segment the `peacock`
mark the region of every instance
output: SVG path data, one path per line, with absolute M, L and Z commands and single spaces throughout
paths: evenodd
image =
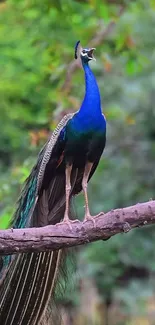
M 89 61 L 95 60 L 93 53 L 95 48 L 82 48 L 79 40 L 75 47 L 75 59 L 80 58 L 85 76 L 85 96 L 78 112 L 64 116 L 38 155 L 38 159 L 29 176 L 26 181 L 18 202 L 18 206 L 13 218 L 11 226 L 15 228 L 30 227 L 39 227 L 64 222 L 71 226 L 72 224 L 72 211 L 71 206 L 73 197 L 83 190 L 85 202 L 85 212 L 84 221 L 90 220 L 94 222 L 94 220 L 90 213 L 87 192 L 87 186 L 88 182 L 96 170 L 99 161 L 105 147 L 106 139 L 106 120 L 101 110 L 101 102 L 99 89 L 94 75 L 89 65 Z M 12 257 L 2 257 L 0 264 L 1 269 L 0 296 L 0 325 L 33 325 L 44 324 L 45 315 L 54 292 L 56 283 L 58 282 L 58 276 L 61 263 L 63 250 L 37 253 L 18 254 Z M 52 323 L 52 317 L 48 324 L 58 324 L 58 320 Z

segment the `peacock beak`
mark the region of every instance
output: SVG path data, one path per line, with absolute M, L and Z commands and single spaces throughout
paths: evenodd
M 88 54 L 88 58 L 91 60 L 97 61 L 96 60 L 93 54 L 94 50 L 96 50 L 96 48 L 93 48 L 89 49 Z

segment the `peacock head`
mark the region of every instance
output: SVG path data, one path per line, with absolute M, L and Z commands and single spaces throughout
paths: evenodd
M 94 57 L 93 53 L 95 49 L 96 48 L 82 48 L 80 44 L 80 41 L 78 41 L 75 46 L 75 58 L 76 60 L 79 56 L 80 57 L 83 64 L 85 64 L 89 62 L 91 60 L 97 60 Z

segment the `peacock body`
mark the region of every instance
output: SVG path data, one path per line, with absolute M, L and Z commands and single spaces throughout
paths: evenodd
M 76 55 L 79 50 L 85 76 L 85 83 L 86 85 L 85 96 L 80 109 L 76 114 L 68 114 L 62 119 L 53 133 L 39 154 L 37 162 L 26 182 L 18 203 L 18 208 L 14 215 L 12 226 L 16 228 L 26 227 L 39 227 L 51 224 L 59 223 L 64 218 L 64 222 L 71 223 L 70 217 L 72 216 L 71 207 L 72 196 L 78 194 L 83 188 L 86 205 L 85 220 L 92 219 L 89 210 L 87 191 L 87 184 L 96 169 L 105 146 L 106 138 L 106 121 L 102 113 L 101 108 L 100 92 L 94 75 L 89 66 L 89 61 L 93 59 L 93 48 L 89 49 L 82 49 L 78 42 L 76 48 Z M 53 293 L 61 262 L 61 257 L 62 251 L 36 253 L 22 254 L 13 257 L 11 261 L 7 258 L 2 258 L 0 293 L 0 324 L 7 325 L 33 325 L 44 324 L 45 315 L 50 298 Z M 54 324 L 50 318 L 50 324 Z

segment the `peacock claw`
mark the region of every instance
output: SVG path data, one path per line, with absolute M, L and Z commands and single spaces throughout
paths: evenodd
M 89 214 L 85 215 L 83 222 L 85 222 L 89 221 L 89 220 L 93 222 L 94 227 L 96 227 L 96 220 L 95 219 L 101 215 L 105 214 L 103 213 L 105 212 L 100 212 L 100 213 L 94 216 L 92 216 Z
M 72 230 L 72 223 L 70 219 L 66 220 L 62 220 L 64 221 L 61 223 L 68 225 L 69 229 Z
M 72 223 L 80 222 L 81 221 L 77 219 L 73 220 L 70 220 L 69 217 L 65 217 L 61 222 L 57 223 L 57 225 L 66 224 L 69 226 L 70 230 L 74 229 L 72 227 Z
M 94 216 L 96 218 L 100 216 L 105 214 L 103 211 Z
M 83 222 L 84 222 L 84 223 L 88 221 L 92 221 L 95 228 L 96 226 L 96 222 L 94 216 L 92 216 L 89 214 L 85 215 Z
M 78 223 L 76 222 L 80 223 L 82 222 L 78 219 L 73 219 L 75 220 L 70 220 L 72 224 L 73 223 Z

